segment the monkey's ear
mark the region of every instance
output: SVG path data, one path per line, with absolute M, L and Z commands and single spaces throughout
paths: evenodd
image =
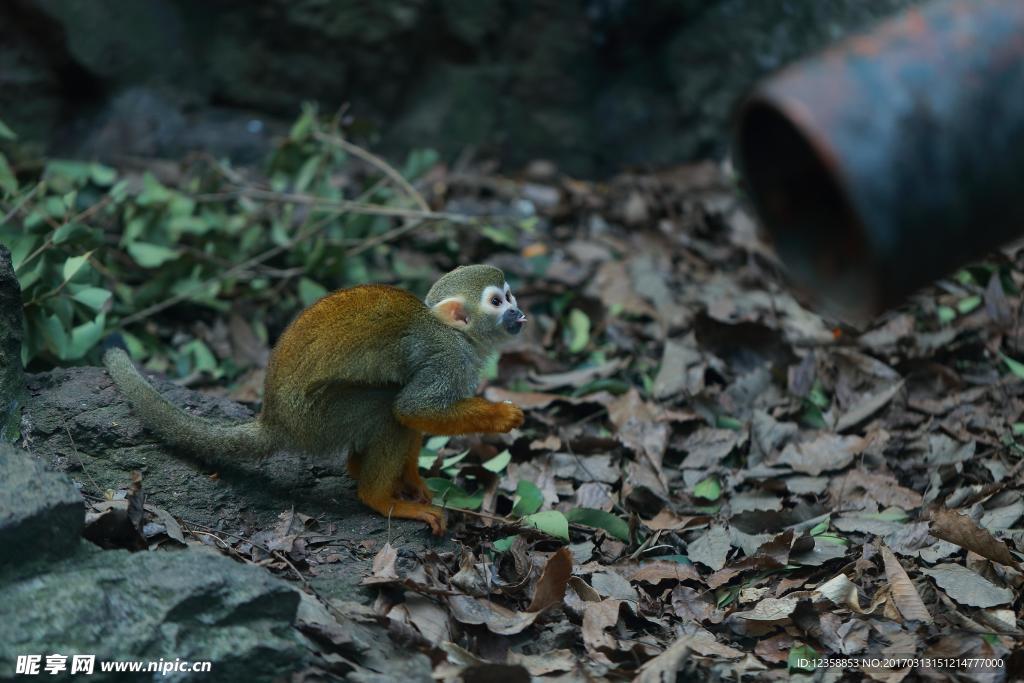
M 442 322 L 456 328 L 461 329 L 468 327 L 469 323 L 469 318 L 463 299 L 458 297 L 452 297 L 443 300 L 434 305 L 431 310 Z

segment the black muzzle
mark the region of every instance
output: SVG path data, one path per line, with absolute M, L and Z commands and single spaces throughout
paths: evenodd
M 527 319 L 525 315 L 518 309 L 509 309 L 502 315 L 501 324 L 509 334 L 518 334 L 521 330 Z

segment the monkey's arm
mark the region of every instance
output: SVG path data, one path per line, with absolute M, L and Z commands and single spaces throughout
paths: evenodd
M 405 426 L 420 432 L 436 435 L 455 435 L 482 432 L 507 432 L 523 423 L 523 414 L 520 408 L 510 403 L 495 403 L 479 397 L 459 398 L 459 387 L 453 385 L 450 374 L 435 369 L 418 372 L 397 396 L 394 410 L 398 421 Z

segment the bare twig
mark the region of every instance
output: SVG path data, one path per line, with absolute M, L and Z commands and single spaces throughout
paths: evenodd
M 378 204 L 372 204 L 351 200 L 327 199 L 308 194 L 280 192 L 251 187 L 242 187 L 230 192 L 197 195 L 192 198 L 199 202 L 218 202 L 229 198 L 246 197 L 251 199 L 283 203 L 305 204 L 315 210 L 342 211 L 355 214 L 375 215 L 398 218 L 440 220 L 445 220 L 456 223 L 469 223 L 475 218 L 462 214 L 389 206 Z
M 337 135 L 333 135 L 315 131 L 314 136 L 319 141 L 334 145 L 372 165 L 382 172 L 410 198 L 418 207 L 421 211 L 430 212 L 430 207 L 420 193 L 395 169 L 383 159 Z
M 21 197 L 17 203 L 8 211 L 0 222 L 0 225 L 4 225 L 20 211 L 28 201 L 32 199 L 41 186 L 41 183 L 37 183 L 31 190 Z

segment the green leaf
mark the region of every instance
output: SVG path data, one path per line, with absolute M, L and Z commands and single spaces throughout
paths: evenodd
M 438 477 L 426 479 L 427 486 L 434 494 L 434 504 L 446 507 L 473 510 L 479 509 L 482 504 L 484 494 L 482 490 L 476 493 L 470 494 L 450 480 Z
M 18 184 L 16 177 L 8 163 L 6 157 L 0 153 L 0 189 L 6 194 L 13 194 L 17 192 Z
M 17 139 L 17 135 L 0 119 L 0 138 L 4 139 L 11 140 Z
M 304 277 L 300 279 L 298 288 L 300 299 L 306 308 L 327 294 L 327 289 L 308 278 Z
M 937 315 L 940 323 L 945 324 L 952 322 L 956 317 L 956 311 L 952 308 L 948 306 L 939 306 L 937 309 Z
M 1011 372 L 1019 378 L 1024 379 L 1024 363 L 1017 361 L 1002 353 L 999 354 L 1001 356 Z
M 482 464 L 483 468 L 494 473 L 498 473 L 504 470 L 511 461 L 511 453 L 506 449 L 497 455 Z
M 89 168 L 91 181 L 97 185 L 103 187 L 107 187 L 113 184 L 117 178 L 117 171 L 114 169 L 99 163 L 92 163 Z
M 210 349 L 202 340 L 194 339 L 183 346 L 181 350 L 193 358 L 193 366 L 195 370 L 210 372 L 216 374 L 219 369 L 216 358 Z
M 623 541 L 629 541 L 629 527 L 625 521 L 609 512 L 598 509 L 581 507 L 573 509 L 566 513 L 566 517 L 569 522 L 602 529 L 609 533 L 610 535 Z
M 828 530 L 830 523 L 830 517 L 828 517 L 821 522 L 813 527 L 808 533 L 812 536 L 817 536 L 824 533 Z
M 35 250 L 42 238 L 41 236 L 33 234 L 22 234 L 12 239 L 7 245 L 11 252 L 11 256 L 12 264 L 16 272 L 20 270 L 25 259 Z
M 69 241 L 74 238 L 89 232 L 89 228 L 79 223 L 71 222 L 62 225 L 54 232 L 51 238 L 53 244 L 58 245 Z
M 178 250 L 155 244 L 143 242 L 134 242 L 127 245 L 127 250 L 136 263 L 145 268 L 156 268 L 166 263 L 179 257 L 180 252 Z
M 787 663 L 789 670 L 794 670 L 813 671 L 817 668 L 813 661 L 819 657 L 818 652 L 810 646 L 805 644 L 800 644 L 793 647 L 788 654 Z
M 814 386 L 807 396 L 808 401 L 817 408 L 824 410 L 829 406 L 830 400 L 823 390 L 820 386 Z
M 716 416 L 716 427 L 723 429 L 729 429 L 737 431 L 742 430 L 743 425 L 741 421 L 733 417 L 725 415 Z
M 976 309 L 982 302 L 982 297 L 975 295 L 964 298 L 957 303 L 957 311 L 961 314 L 966 314 Z
M 83 358 L 102 338 L 105 331 L 105 313 L 100 312 L 94 320 L 75 327 L 71 330 L 70 340 L 63 360 L 77 360 Z
M 172 191 L 161 184 L 151 172 L 147 171 L 143 176 L 143 191 L 137 196 L 136 201 L 140 206 L 148 206 L 165 204 L 170 201 L 173 195 Z
M 122 330 L 120 333 L 128 350 L 129 355 L 134 359 L 140 360 L 146 356 L 148 350 L 146 345 L 136 336 L 128 332 Z
M 66 191 L 76 186 L 83 186 L 90 178 L 90 163 L 65 159 L 51 159 L 45 164 L 44 177 L 48 182 L 50 187 L 62 191 Z
M 40 318 L 40 325 L 45 347 L 60 359 L 66 359 L 69 343 L 68 335 L 59 318 L 55 315 L 51 315 Z
M 444 447 L 449 441 L 451 437 L 449 436 L 432 436 L 427 439 L 425 446 L 428 449 L 432 451 L 437 451 Z
M 296 193 L 304 193 L 309 187 L 314 179 L 322 161 L 322 155 L 315 155 L 306 160 L 300 169 L 296 177 L 294 188 Z
M 75 257 L 69 257 L 65 262 L 62 271 L 62 276 L 65 283 L 71 280 L 87 262 L 92 253 L 92 250 L 83 255 Z
M 1018 436 L 1024 434 L 1024 422 L 1017 422 L 1012 424 L 1012 431 L 1013 435 Z
M 512 514 L 519 516 L 523 516 L 530 515 L 537 512 L 541 507 L 543 503 L 543 495 L 539 488 L 530 481 L 520 480 L 517 485 L 516 494 L 516 500 L 513 507 Z
M 815 536 L 815 540 L 836 545 L 846 546 L 850 543 L 845 539 L 833 533 L 823 533 Z
M 505 246 L 511 248 L 515 248 L 518 243 L 516 234 L 511 226 L 507 227 L 482 226 L 480 229 L 481 234 L 500 246 Z
M 554 537 L 569 541 L 569 535 L 568 522 L 566 518 L 561 512 L 550 510 L 529 515 L 523 518 L 524 522 L 537 529 Z
M 101 288 L 89 286 L 80 289 L 72 295 L 73 299 L 97 311 L 103 308 L 112 295 L 111 291 Z
M 589 317 L 581 310 L 575 308 L 570 311 L 568 318 L 568 323 L 570 334 L 569 351 L 573 353 L 578 353 L 584 350 L 589 343 L 591 324 Z
M 716 501 L 721 496 L 721 487 L 719 481 L 714 477 L 708 477 L 697 484 L 693 490 L 693 496 L 710 501 Z
M 452 467 L 463 459 L 468 455 L 469 451 L 468 449 L 462 452 L 444 459 L 442 463 L 442 469 L 447 473 L 455 474 L 456 470 L 452 469 Z
M 508 551 L 518 536 L 516 535 L 512 535 L 493 541 L 492 546 L 497 552 L 501 552 L 503 553 Z
M 304 103 L 302 107 L 302 113 L 293 125 L 290 132 L 290 136 L 291 140 L 298 142 L 304 141 L 309 135 L 313 127 L 317 113 L 317 109 L 314 104 Z

